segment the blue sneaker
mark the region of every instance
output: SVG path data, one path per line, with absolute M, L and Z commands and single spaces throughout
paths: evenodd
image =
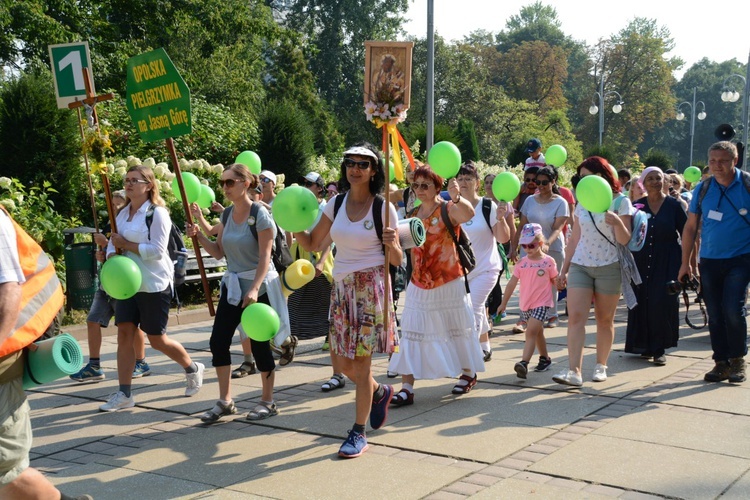
M 132 377 L 133 378 L 140 378 L 151 374 L 150 367 L 145 360 L 142 362 L 136 362 Z
M 94 367 L 88 362 L 80 371 L 74 374 L 69 376 L 72 380 L 79 382 L 96 381 L 100 381 L 105 379 L 105 375 L 100 367 Z
M 373 430 L 383 427 L 387 419 L 389 404 L 393 394 L 393 389 L 391 385 L 383 384 L 384 394 L 380 400 L 376 401 L 373 400 L 370 415 L 370 424 Z
M 358 457 L 364 453 L 369 447 L 365 435 L 352 430 L 350 430 L 347 438 L 339 450 L 338 456 L 344 458 L 353 458 Z

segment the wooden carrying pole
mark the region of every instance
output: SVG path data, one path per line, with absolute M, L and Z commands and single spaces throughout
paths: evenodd
M 385 209 L 383 228 L 390 228 L 390 201 L 389 190 L 390 180 L 389 176 L 390 142 L 389 132 L 387 126 L 383 126 L 383 139 L 384 149 L 383 172 L 385 180 L 385 201 L 384 205 Z M 384 276 L 384 328 L 387 333 L 390 327 L 390 320 L 391 310 L 389 303 L 391 294 L 390 277 L 390 267 L 389 263 L 390 255 L 390 246 L 384 246 L 385 269 Z
M 182 176 L 177 157 L 173 139 L 171 137 L 166 139 L 166 145 L 172 161 L 175 175 L 178 183 L 180 194 L 187 223 L 192 225 L 193 221 L 183 182 Z M 196 235 L 191 238 L 195 253 L 199 271 L 209 311 L 210 316 L 215 316 L 215 312 L 209 285 L 205 270 L 204 264 L 202 259 L 201 248 Z
M 82 140 L 86 140 L 81 119 L 80 108 L 86 105 L 91 106 L 94 125 L 99 132 L 99 123 L 96 111 L 96 103 L 104 101 L 114 99 L 114 94 L 110 93 L 104 94 L 97 96 L 94 94 L 91 79 L 88 68 L 83 68 L 82 70 L 86 94 L 86 98 L 82 100 L 73 102 L 68 105 L 69 109 L 77 109 L 78 113 L 79 124 Z M 112 232 L 116 234 L 116 214 L 112 202 L 109 181 L 108 177 L 105 172 L 101 172 L 101 179 L 105 195 L 105 199 Z M 88 157 L 85 153 L 84 158 L 89 181 L 89 188 L 96 232 L 98 229 L 97 217 L 93 192 L 93 187 L 91 184 Z

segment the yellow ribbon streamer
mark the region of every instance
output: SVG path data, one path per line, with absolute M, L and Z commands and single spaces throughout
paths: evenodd
M 403 168 L 399 140 L 399 133 L 396 124 L 388 124 L 387 127 L 391 142 L 392 157 L 393 161 L 396 179 L 400 181 L 404 180 Z

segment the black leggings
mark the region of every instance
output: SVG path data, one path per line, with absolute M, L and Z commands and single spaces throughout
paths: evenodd
M 212 363 L 214 367 L 231 365 L 230 349 L 235 331 L 240 323 L 244 308 L 240 305 L 236 306 L 229 304 L 226 298 L 227 293 L 226 287 L 222 286 L 221 294 L 210 339 L 210 348 L 212 355 Z M 250 339 L 252 351 L 258 368 L 261 372 L 269 372 L 275 370 L 275 363 L 270 346 L 270 341 L 261 342 Z M 258 297 L 258 302 L 270 305 L 267 293 Z

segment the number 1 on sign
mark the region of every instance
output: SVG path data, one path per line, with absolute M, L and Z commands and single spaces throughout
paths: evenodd
M 82 66 L 81 53 L 78 51 L 71 51 L 62 59 L 58 62 L 58 70 L 61 71 L 68 66 L 71 66 L 73 73 L 74 85 L 76 90 L 85 90 L 85 86 L 82 72 L 83 64 Z

